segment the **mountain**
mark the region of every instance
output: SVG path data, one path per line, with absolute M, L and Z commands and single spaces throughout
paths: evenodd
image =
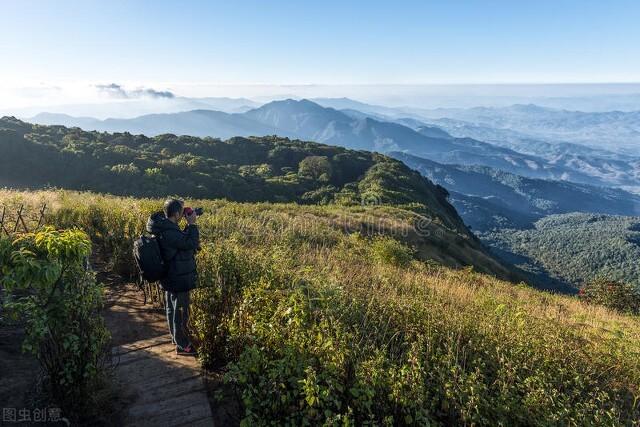
M 31 122 L 43 125 L 59 125 L 71 127 L 77 127 L 90 130 L 94 130 L 101 127 L 102 121 L 92 117 L 82 117 L 84 116 L 76 117 L 62 113 L 43 112 L 38 114 L 31 118 Z
M 443 108 L 430 109 L 411 107 L 391 107 L 369 104 L 346 98 L 314 98 L 313 101 L 323 106 L 337 109 L 355 110 L 392 121 L 409 118 L 428 123 L 442 128 L 459 137 L 471 137 L 486 141 L 496 142 L 511 132 L 511 138 L 517 134 L 519 140 L 535 140 L 553 143 L 570 143 L 587 146 L 597 150 L 604 150 L 635 156 L 640 155 L 640 150 L 637 143 L 640 139 L 640 113 L 637 109 L 625 111 L 578 111 L 556 108 L 544 107 L 533 104 L 519 104 L 503 107 Z M 526 142 L 517 147 L 509 147 L 520 151 L 526 148 Z M 493 138 L 492 133 L 502 136 Z M 635 101 L 639 95 L 634 95 Z
M 419 131 L 423 128 L 437 129 L 451 136 L 459 138 L 470 137 L 538 159 L 535 163 L 530 163 L 532 170 L 524 168 L 514 172 L 528 177 L 550 179 L 561 179 L 590 185 L 619 187 L 635 193 L 640 193 L 640 157 L 574 143 L 540 140 L 512 130 L 494 128 L 451 119 L 441 119 L 433 121 L 403 118 L 394 120 Z M 543 168 L 537 168 L 535 164 L 548 165 Z
M 279 129 L 285 134 L 295 134 L 302 138 L 355 149 L 373 150 L 382 152 L 403 151 L 442 163 L 474 165 L 479 164 L 527 176 L 582 181 L 587 181 L 591 178 L 578 171 L 556 166 L 537 156 L 527 155 L 470 138 L 456 138 L 441 130 L 423 123 L 415 129 L 400 123 L 381 120 L 365 114 L 359 116 L 330 108 L 326 108 L 307 100 L 286 100 L 272 102 L 244 114 L 259 123 Z
M 638 114 L 633 111 L 625 112 L 586 112 L 557 110 L 531 105 L 517 105 L 502 108 L 440 109 L 429 110 L 406 107 L 391 108 L 363 103 L 349 99 L 339 98 L 335 99 L 316 99 L 319 104 L 340 108 L 356 109 L 363 114 L 378 120 L 397 122 L 416 130 L 425 126 L 443 131 L 456 138 L 470 138 L 541 159 L 539 163 L 549 166 L 530 170 L 523 168 L 509 171 L 533 178 L 560 179 L 592 185 L 619 187 L 640 194 L 640 159 L 637 152 Z M 597 135 L 589 145 L 584 145 L 584 141 L 570 142 L 575 139 L 570 135 L 571 131 L 564 132 L 564 137 L 555 131 L 564 127 L 583 128 L 580 132 L 590 137 Z M 617 141 L 627 141 L 625 150 L 618 150 Z M 441 134 L 433 133 L 428 136 L 447 137 Z M 619 119 L 627 122 L 618 126 Z M 607 141 L 612 144 L 602 144 L 601 141 Z M 552 132 L 545 131 L 550 127 Z
M 622 190 L 578 184 L 565 181 L 556 181 L 527 178 L 500 170 L 483 166 L 446 165 L 403 153 L 393 152 L 388 154 L 403 162 L 434 182 L 443 186 L 450 192 L 452 202 L 467 224 L 480 231 L 498 228 L 531 228 L 534 222 L 547 215 L 577 212 L 635 216 L 640 214 L 640 197 Z
M 448 140 L 427 137 L 405 126 L 395 123 L 381 121 L 368 117 L 356 118 L 345 113 L 331 108 L 326 108 L 307 100 L 274 101 L 244 114 L 263 125 L 276 127 L 286 133 L 293 133 L 304 139 L 309 139 L 328 144 L 351 148 L 386 152 L 392 150 L 408 150 L 414 152 L 446 152 L 456 149 Z
M 592 112 L 572 111 L 542 107 L 531 104 L 497 108 L 493 107 L 478 107 L 466 109 L 454 109 L 412 110 L 412 112 L 425 118 L 438 120 L 450 119 L 493 129 L 513 131 L 531 138 L 551 142 L 568 142 L 587 146 L 598 149 L 605 149 L 623 154 L 640 155 L 640 149 L 637 144 L 640 139 L 640 111 L 624 111 Z
M 151 136 L 170 133 L 227 138 L 235 136 L 268 135 L 272 134 L 315 141 L 350 148 L 382 152 L 401 151 L 446 164 L 481 165 L 532 178 L 562 180 L 593 185 L 621 187 L 640 190 L 640 159 L 572 144 L 562 145 L 538 142 L 538 149 L 519 151 L 522 141 L 512 145 L 484 142 L 470 137 L 456 137 L 450 128 L 443 129 L 415 118 L 407 117 L 392 118 L 352 109 L 340 110 L 324 107 L 308 100 L 288 100 L 274 101 L 243 113 L 228 113 L 204 110 L 167 114 L 153 114 L 130 119 L 112 119 L 92 121 L 86 118 L 73 118 L 47 115 L 34 117 L 34 123 L 61 124 L 102 131 L 127 131 Z M 353 102 L 344 101 L 338 105 L 359 106 Z
M 210 110 L 194 110 L 186 112 L 144 115 L 131 119 L 110 119 L 100 120 L 83 117 L 73 117 L 59 114 L 43 113 L 31 118 L 34 123 L 50 125 L 63 125 L 69 127 L 79 127 L 85 130 L 92 130 L 108 132 L 126 132 L 154 136 L 167 133 L 201 136 L 213 136 L 225 139 L 235 136 L 266 135 L 279 134 L 285 137 L 289 134 L 281 132 L 277 129 L 254 121 L 241 114 L 232 114 Z
M 473 265 L 483 271 L 511 278 L 518 277 L 488 254 L 480 242 L 469 230 L 447 199 L 447 192 L 401 162 L 380 154 L 276 137 L 233 138 L 226 141 L 188 136 L 162 135 L 153 138 L 127 133 L 107 133 L 89 132 L 57 126 L 32 125 L 10 117 L 0 118 L 0 185 L 18 188 L 41 188 L 50 186 L 115 194 L 151 197 L 164 197 L 177 194 L 193 198 L 219 198 L 247 202 L 295 202 L 301 204 L 328 204 L 361 207 L 364 216 L 368 209 L 359 205 L 374 205 L 372 221 L 379 221 L 376 212 L 389 212 L 415 224 L 414 230 L 403 230 L 423 254 L 451 266 Z M 359 224 L 343 224 L 358 231 Z
M 130 119 L 112 119 L 91 121 L 84 118 L 73 118 L 47 115 L 33 118 L 33 122 L 51 124 L 58 119 L 67 126 L 90 126 L 90 130 L 142 133 L 151 136 L 169 133 L 226 138 L 233 136 L 268 135 L 273 134 L 311 140 L 342 147 L 383 152 L 394 151 L 405 151 L 424 156 L 446 163 L 480 163 L 509 170 L 529 169 L 534 165 L 538 168 L 539 159 L 532 156 L 524 156 L 511 150 L 467 138 L 453 138 L 443 132 L 435 136 L 433 128 L 423 127 L 418 131 L 398 123 L 377 120 L 368 116 L 356 117 L 331 108 L 326 108 L 308 100 L 287 100 L 269 103 L 241 114 L 232 114 L 214 111 L 200 110 L 168 114 L 152 114 Z M 558 175 L 564 171 L 555 171 Z

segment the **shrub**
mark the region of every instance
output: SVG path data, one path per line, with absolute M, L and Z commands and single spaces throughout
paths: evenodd
M 89 238 L 84 232 L 77 230 L 56 231 L 52 228 L 46 228 L 38 232 L 24 235 L 13 241 L 6 238 L 0 239 L 0 283 L 10 295 L 5 304 L 9 312 L 16 318 L 25 322 L 27 330 L 22 350 L 36 356 L 45 371 L 47 388 L 53 400 L 70 416 L 95 412 L 97 405 L 95 401 L 96 393 L 104 384 L 105 376 L 104 365 L 106 361 L 110 336 L 99 313 L 102 303 L 102 287 L 95 282 L 94 275 L 85 268 L 92 247 Z
M 299 163 L 298 174 L 303 177 L 307 177 L 324 182 L 329 181 L 331 174 L 331 164 L 329 160 L 326 156 L 308 156 Z
M 192 293 L 191 312 L 191 327 L 194 343 L 198 345 L 201 355 L 201 360 L 205 366 L 211 366 L 215 364 L 225 363 L 238 356 L 242 343 L 232 343 L 233 333 L 242 322 L 242 315 L 237 309 L 245 286 L 258 274 L 257 270 L 259 266 L 246 260 L 242 260 L 242 256 L 233 245 L 225 246 L 214 246 L 208 245 L 198 254 L 199 272 L 199 287 Z
M 406 266 L 413 258 L 413 251 L 408 247 L 396 239 L 389 237 L 375 237 L 372 242 L 370 248 L 373 259 L 380 263 L 384 263 L 396 266 Z
M 588 283 L 581 288 L 579 292 L 579 297 L 586 302 L 593 304 L 599 304 L 623 313 L 640 314 L 640 290 L 636 287 L 626 283 L 617 282 L 602 278 L 599 278 Z

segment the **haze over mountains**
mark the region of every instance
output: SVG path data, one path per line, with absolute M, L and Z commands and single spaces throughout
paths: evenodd
M 638 157 L 604 149 L 563 142 L 551 142 L 533 138 L 515 131 L 484 125 L 452 123 L 449 119 L 428 119 L 401 109 L 374 106 L 347 99 L 318 99 L 317 102 L 288 99 L 269 103 L 242 113 L 233 113 L 203 109 L 174 113 L 144 115 L 130 119 L 100 119 L 43 113 L 26 120 L 42 124 L 58 124 L 102 131 L 125 131 L 150 135 L 169 133 L 217 137 L 225 139 L 234 136 L 244 136 L 274 134 L 352 148 L 383 152 L 400 151 L 448 164 L 482 165 L 533 178 L 563 180 L 592 185 L 621 187 L 634 191 L 640 190 L 640 161 Z M 619 117 L 629 122 L 626 131 L 630 139 L 634 132 L 634 112 Z M 491 143 L 467 136 L 479 135 L 486 137 Z M 236 101 L 225 105 L 238 105 L 244 102 Z M 322 107 L 319 103 L 340 108 Z M 558 121 L 563 124 L 562 113 Z M 447 130 L 459 136 L 452 136 Z
M 0 115 L 12 115 L 27 118 L 37 115 L 43 112 L 81 117 L 90 117 L 96 119 L 121 118 L 133 118 L 147 114 L 170 113 L 176 113 L 200 109 L 220 111 L 229 113 L 244 112 L 263 104 L 246 98 L 214 97 L 202 97 L 198 98 L 179 96 L 169 91 L 157 91 L 150 88 L 134 91 L 126 90 L 118 84 L 104 85 L 110 87 L 108 95 L 109 102 L 91 102 L 73 103 L 45 106 L 31 105 L 27 107 L 8 109 L 0 109 Z
M 604 148 L 618 152 L 636 154 L 640 153 L 637 142 L 640 137 L 640 111 L 626 112 L 619 111 L 597 112 L 585 112 L 550 109 L 534 105 L 514 105 L 509 107 L 497 108 L 478 107 L 467 109 L 449 109 L 421 110 L 419 115 L 435 120 L 448 128 L 465 127 L 467 123 L 502 130 L 513 131 L 519 134 L 547 141 L 571 142 L 592 147 Z
M 324 106 L 342 109 L 352 109 L 393 119 L 399 119 L 408 117 L 428 122 L 443 128 L 454 135 L 478 138 L 488 140 L 487 136 L 496 135 L 496 142 L 502 141 L 505 137 L 546 141 L 554 143 L 574 143 L 596 149 L 607 149 L 612 151 L 637 155 L 640 151 L 637 142 L 640 135 L 640 106 L 630 111 L 581 111 L 544 107 L 534 104 L 516 104 L 500 107 L 446 108 L 431 109 L 411 107 L 392 108 L 378 105 L 373 105 L 347 99 L 320 98 L 315 101 Z

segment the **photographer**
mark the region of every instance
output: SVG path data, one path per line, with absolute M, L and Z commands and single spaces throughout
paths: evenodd
M 150 217 L 146 227 L 148 231 L 157 237 L 163 259 L 167 266 L 167 274 L 160 282 L 166 293 L 166 307 L 167 319 L 171 335 L 176 348 L 176 353 L 180 355 L 196 355 L 196 351 L 191 344 L 186 332 L 186 328 L 189 316 L 189 308 L 190 300 L 189 291 L 196 287 L 197 276 L 195 254 L 199 247 L 199 231 L 196 224 L 197 212 L 189 208 L 184 209 L 184 202 L 176 199 L 168 199 L 164 205 L 164 212 L 158 212 Z M 178 225 L 183 216 L 186 220 L 187 225 L 182 231 Z

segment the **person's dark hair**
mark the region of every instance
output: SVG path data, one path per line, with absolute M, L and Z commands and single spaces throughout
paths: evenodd
M 183 206 L 184 202 L 182 200 L 176 199 L 167 199 L 164 204 L 164 212 L 166 217 L 168 218 L 176 214 L 177 213 L 181 213 Z

